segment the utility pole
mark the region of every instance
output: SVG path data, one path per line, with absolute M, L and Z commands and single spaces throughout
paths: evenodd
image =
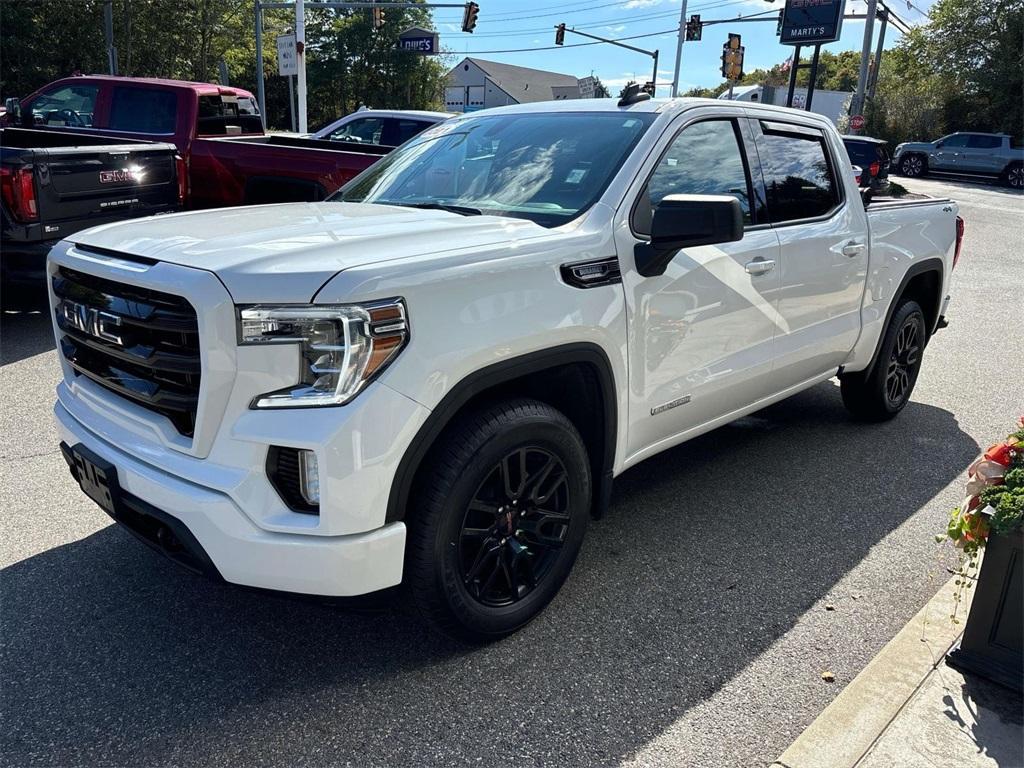
M 865 91 L 867 83 L 869 56 L 870 56 L 874 22 L 877 11 L 877 0 L 867 0 L 867 8 L 858 81 L 856 90 L 850 108 L 850 115 L 859 115 L 863 113 Z
M 266 112 L 264 82 L 264 69 L 262 35 L 262 12 L 260 0 L 256 0 L 255 5 L 255 30 L 257 101 L 263 128 L 266 129 Z
M 869 103 L 873 102 L 879 74 L 889 14 L 887 9 L 877 15 L 881 19 L 873 67 L 868 85 L 867 100 Z
M 681 57 L 685 34 L 685 30 L 687 6 L 687 0 L 683 0 L 681 5 L 674 70 L 670 97 L 675 98 L 678 96 L 681 65 Z
M 114 45 L 112 0 L 106 0 L 104 7 L 104 25 L 105 39 L 107 50 L 109 75 L 117 75 L 117 51 Z
M 303 134 L 308 132 L 307 113 L 307 94 L 305 48 L 305 9 L 304 0 L 295 0 L 295 20 L 296 54 L 298 69 L 297 82 L 298 110 L 298 131 Z

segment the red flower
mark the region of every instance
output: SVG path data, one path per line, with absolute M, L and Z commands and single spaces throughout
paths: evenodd
M 993 445 L 985 451 L 984 458 L 995 462 L 1005 467 L 1009 466 L 1011 462 L 1011 452 L 1016 446 L 1006 442 Z

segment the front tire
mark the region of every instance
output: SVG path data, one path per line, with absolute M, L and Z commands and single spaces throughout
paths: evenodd
M 895 417 L 908 403 L 921 367 L 922 355 L 927 338 L 924 313 L 918 303 L 907 299 L 895 311 L 888 326 L 875 364 L 868 372 L 844 374 L 841 379 L 841 392 L 844 405 L 855 418 L 866 421 L 883 421 Z
M 434 459 L 418 486 L 407 516 L 409 531 L 405 578 L 414 603 L 430 624 L 444 633 L 469 642 L 485 642 L 501 638 L 524 626 L 544 609 L 566 580 L 581 546 L 589 517 L 592 485 L 586 448 L 575 426 L 558 410 L 536 400 L 519 399 L 490 406 L 460 417 L 432 451 Z
M 927 171 L 927 162 L 925 158 L 917 154 L 910 154 L 901 159 L 899 167 L 900 173 L 904 176 L 913 178 L 925 175 Z

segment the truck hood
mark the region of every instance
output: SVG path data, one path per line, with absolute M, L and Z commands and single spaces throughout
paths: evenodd
M 278 204 L 182 213 L 100 226 L 75 235 L 71 240 L 84 247 L 93 247 L 215 272 L 237 303 L 273 302 L 308 302 L 333 275 L 348 268 L 398 259 L 434 256 L 442 252 L 514 242 L 547 234 L 549 230 L 527 220 L 493 216 L 469 216 L 443 211 L 370 204 L 321 202 Z

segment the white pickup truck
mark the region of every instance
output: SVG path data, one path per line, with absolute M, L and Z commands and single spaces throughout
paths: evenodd
M 64 454 L 83 491 L 139 538 L 195 571 L 244 586 L 344 597 L 404 584 L 427 619 L 446 632 L 476 641 L 500 637 L 526 624 L 553 598 L 571 571 L 589 521 L 606 510 L 613 478 L 653 454 L 838 375 L 845 404 L 857 418 L 876 420 L 895 416 L 910 398 L 928 340 L 943 324 L 963 227 L 951 200 L 862 203 L 841 138 L 825 118 L 798 110 L 696 99 L 653 100 L 632 92 L 620 99 L 536 103 L 490 110 L 437 124 L 354 179 L 329 201 L 181 213 L 93 228 L 57 245 L 49 256 L 50 296 L 63 374 L 54 408 Z

